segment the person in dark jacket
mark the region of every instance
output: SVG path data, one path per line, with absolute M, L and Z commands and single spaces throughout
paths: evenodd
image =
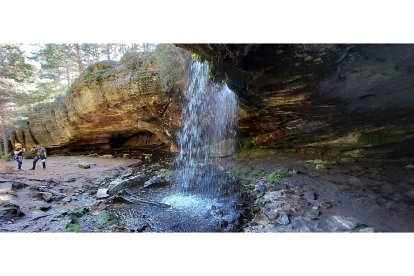
M 42 160 L 43 165 L 43 169 L 46 169 L 46 163 L 47 153 L 46 149 L 39 144 L 36 144 L 35 147 L 30 150 L 31 151 L 37 150 L 36 151 L 36 156 L 33 161 L 33 165 L 31 169 L 29 170 L 35 170 L 36 164 L 38 160 Z

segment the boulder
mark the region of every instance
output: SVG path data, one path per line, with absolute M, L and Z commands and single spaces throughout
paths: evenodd
M 142 185 L 148 180 L 148 176 L 144 174 L 140 174 L 124 179 L 118 178 L 114 180 L 109 184 L 108 189 L 108 193 L 111 195 L 115 194 L 119 191 L 126 188 L 133 186 L 137 186 Z
M 47 202 L 51 202 L 52 200 L 53 194 L 48 192 L 41 192 L 39 193 L 41 197 L 41 198 Z
M 283 225 L 286 225 L 290 223 L 289 217 L 287 213 L 285 212 L 280 212 L 277 219 L 276 218 L 276 223 Z
M 20 182 L 13 182 L 12 185 L 12 190 L 19 190 L 27 187 L 30 185 Z
M 113 149 L 120 150 L 142 150 L 155 149 L 165 151 L 176 150 L 172 129 L 178 125 L 181 113 L 180 104 L 177 97 L 172 96 L 178 92 L 171 93 L 171 87 L 163 87 L 159 74 L 160 65 L 150 56 L 151 62 L 143 62 L 143 66 L 138 67 L 130 67 L 111 61 L 103 61 L 89 66 L 82 73 L 70 86 L 66 97 L 57 105 L 29 117 L 27 126 L 17 128 L 12 134 L 12 141 L 24 143 L 30 149 L 37 141 L 52 152 L 60 153 L 73 152 L 107 152 Z M 187 71 L 186 66 L 175 66 L 178 70 Z M 105 154 L 103 158 L 112 158 L 112 154 Z M 190 59 L 190 53 L 186 57 Z
M 109 197 L 108 190 L 110 189 L 105 188 L 102 188 L 98 189 L 96 196 L 98 199 L 102 199 L 107 198 Z
M 24 215 L 19 205 L 13 203 L 9 203 L 0 208 L 0 218 L 5 219 L 11 219 L 15 217 Z
M 144 183 L 144 188 L 148 188 L 159 187 L 164 186 L 168 184 L 168 182 L 165 178 L 165 177 L 161 175 L 162 176 L 155 176 L 151 178 Z

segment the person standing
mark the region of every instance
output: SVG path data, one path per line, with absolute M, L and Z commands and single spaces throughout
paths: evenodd
M 43 165 L 43 169 L 46 169 L 46 162 L 47 154 L 46 149 L 39 144 L 36 144 L 34 148 L 31 149 L 31 151 L 36 150 L 36 156 L 33 161 L 33 165 L 31 169 L 29 170 L 35 170 L 36 164 L 38 160 L 42 160 Z
M 12 150 L 13 154 L 13 158 L 16 162 L 17 160 L 18 168 L 20 171 L 23 163 L 23 153 L 25 152 L 25 148 L 20 143 L 16 143 L 14 146 L 14 149 Z

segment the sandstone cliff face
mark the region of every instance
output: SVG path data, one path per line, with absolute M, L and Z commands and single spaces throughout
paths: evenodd
M 213 65 L 213 77 L 226 80 L 230 86 L 240 97 L 241 107 L 239 125 L 244 147 L 267 147 L 296 152 L 332 156 L 371 157 L 387 157 L 394 158 L 414 155 L 414 45 L 301 45 L 297 44 L 263 45 L 186 44 L 179 46 L 197 53 Z
M 197 53 L 209 61 L 212 67 L 212 76 L 217 80 L 226 80 L 229 86 L 239 95 L 240 101 L 239 123 L 240 143 L 242 147 L 266 147 L 299 153 L 332 156 L 395 158 L 414 155 L 414 45 L 268 45 L 187 44 L 179 46 Z M 26 128 L 16 129 L 12 140 L 21 142 L 30 148 L 37 141 L 53 151 L 114 150 L 143 149 L 175 151 L 174 134 L 180 125 L 181 105 L 181 94 L 186 82 L 182 76 L 179 87 L 171 90 L 172 78 L 160 76 L 156 66 L 152 65 L 142 70 L 131 70 L 121 64 L 109 63 L 99 63 L 87 69 L 70 89 L 66 100 L 52 109 L 30 117 Z M 178 67 L 185 72 L 185 62 L 164 66 L 163 71 L 168 72 Z M 171 55 L 164 52 L 164 58 Z
M 172 134 L 179 124 L 180 107 L 176 93 L 167 90 L 162 86 L 162 81 L 153 66 L 143 69 L 129 69 L 124 65 L 113 62 L 102 62 L 88 67 L 69 89 L 66 100 L 54 107 L 29 118 L 27 128 L 17 129 L 13 134 L 14 142 L 19 141 L 29 148 L 38 142 L 53 152 L 60 152 L 96 150 L 112 150 L 145 149 L 177 152 Z

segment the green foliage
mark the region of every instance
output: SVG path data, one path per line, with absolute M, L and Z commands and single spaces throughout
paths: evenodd
M 79 221 L 79 217 L 80 218 L 88 212 L 86 209 L 82 209 L 84 210 L 73 212 L 70 216 L 70 222 L 67 226 L 65 230 L 67 232 L 81 232 L 81 226 Z
M 236 168 L 232 171 L 237 175 L 246 175 L 253 171 L 253 168 L 249 166 L 243 166 L 241 167 L 234 167 Z
M 70 220 L 70 222 L 66 227 L 65 231 L 68 232 L 79 232 L 81 231 L 81 227 L 78 220 L 78 216 L 76 215 L 71 215 Z
M 99 82 L 112 76 L 113 76 L 114 73 L 111 70 L 105 69 L 104 70 L 90 71 L 84 74 L 82 79 L 88 82 Z
M 80 227 L 79 223 L 76 222 L 72 223 L 72 222 L 66 227 L 65 231 L 68 232 L 74 232 L 78 233 L 81 232 L 81 225 Z
M 268 173 L 264 170 L 260 169 L 256 169 L 252 171 L 251 175 L 259 177 L 264 176 Z
M 26 80 L 33 75 L 33 66 L 26 62 L 25 57 L 23 52 L 18 45 L 8 44 L 0 44 L 0 77 L 4 79 L 11 79 L 17 82 L 21 82 Z
M 254 148 L 254 145 L 251 138 L 244 138 L 240 139 L 240 146 L 242 150 L 245 150 Z
M 200 62 L 200 63 L 203 62 L 203 61 L 200 55 L 196 54 L 197 53 L 192 53 L 191 57 L 192 59 L 192 60 Z
M 271 181 L 275 181 L 280 180 L 284 178 L 290 177 L 291 175 L 291 171 L 289 170 L 283 170 L 279 171 L 274 171 L 267 175 L 267 180 Z
M 100 215 L 101 220 L 105 222 L 108 222 L 110 219 L 110 214 L 107 212 L 102 212 Z
M 120 63 L 125 65 L 129 70 L 137 70 L 141 69 L 142 70 L 145 66 L 148 59 L 148 55 L 147 53 L 143 53 L 131 51 L 129 51 L 124 54 L 120 60 Z

